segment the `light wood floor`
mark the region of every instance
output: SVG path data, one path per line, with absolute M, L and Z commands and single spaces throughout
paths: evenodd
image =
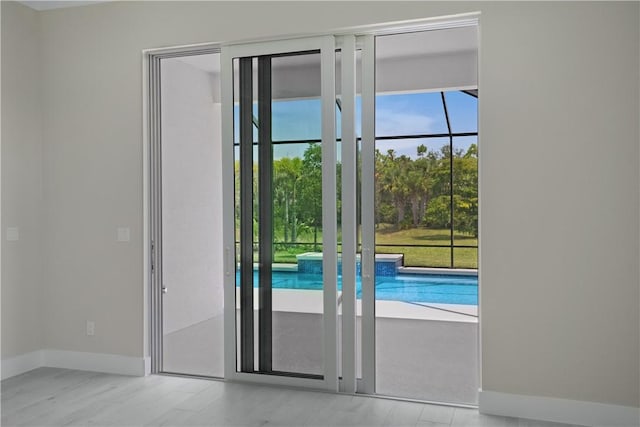
M 12 378 L 2 381 L 2 426 L 49 426 L 147 426 L 262 426 L 266 425 L 297 426 L 430 426 L 434 427 L 455 426 L 527 427 L 562 426 L 557 424 L 509 418 L 480 415 L 476 410 L 455 408 L 375 398 L 315 392 L 165 376 L 133 377 L 51 368 L 40 368 Z

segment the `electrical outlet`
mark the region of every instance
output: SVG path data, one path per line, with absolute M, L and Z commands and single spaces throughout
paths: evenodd
M 95 322 L 93 321 L 87 320 L 86 323 L 86 335 L 89 336 L 94 336 L 95 334 Z

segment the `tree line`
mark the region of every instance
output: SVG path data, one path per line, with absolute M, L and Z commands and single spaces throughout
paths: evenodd
M 376 224 L 387 223 L 394 224 L 396 229 L 424 227 L 439 229 L 451 229 L 451 208 L 453 204 L 453 226 L 455 230 L 477 237 L 478 231 L 477 219 L 478 205 L 477 182 L 478 178 L 477 145 L 472 143 L 467 150 L 454 149 L 451 157 L 449 145 L 445 145 L 438 151 L 430 150 L 424 145 L 418 145 L 415 159 L 405 155 L 397 155 L 394 150 L 389 150 L 384 154 L 376 150 Z
M 449 144 L 438 150 L 429 150 L 423 145 L 417 146 L 415 158 L 405 155 L 399 155 L 393 150 L 388 150 L 385 154 L 376 149 L 376 174 L 375 178 L 376 194 L 376 224 L 392 224 L 396 230 L 423 227 L 442 229 L 451 228 L 451 192 L 453 188 L 453 226 L 457 231 L 476 236 L 478 231 L 477 222 L 478 199 L 477 190 L 477 146 L 473 144 L 466 150 L 454 150 L 451 158 Z M 310 143 L 301 157 L 282 157 L 273 161 L 273 212 L 275 240 L 282 243 L 313 242 L 317 244 L 321 240 L 322 220 L 322 191 L 321 144 Z M 257 219 L 258 165 L 254 165 L 254 231 L 256 239 L 259 225 Z M 340 200 L 341 190 L 340 182 L 341 166 L 338 162 L 337 168 L 338 218 L 341 212 Z M 236 220 L 239 221 L 239 195 L 236 191 Z M 236 189 L 239 189 L 239 165 L 236 161 Z M 451 164 L 453 164 L 453 182 L 451 178 Z

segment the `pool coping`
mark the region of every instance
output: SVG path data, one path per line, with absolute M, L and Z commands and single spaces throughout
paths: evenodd
M 478 277 L 478 269 L 465 269 L 437 268 L 415 267 L 398 267 L 397 272 L 399 274 L 415 274 L 413 275 L 421 274 L 444 275 L 450 275 L 471 276 Z
M 415 274 L 413 275 L 422 274 L 445 275 L 452 275 L 471 276 L 478 277 L 478 269 L 462 269 L 440 268 L 412 267 L 398 267 L 397 270 L 398 274 Z M 294 263 L 274 263 L 272 267 L 272 271 L 291 272 L 298 272 L 298 265 Z M 259 263 L 254 263 L 253 266 L 254 270 L 259 270 Z
M 430 303 L 376 300 L 376 318 L 407 320 L 458 322 L 465 323 L 478 323 L 478 305 Z M 272 301 L 273 311 L 280 312 L 318 314 L 323 314 L 323 295 L 321 291 L 317 290 L 291 289 L 272 289 L 273 295 Z M 361 317 L 362 309 L 360 300 L 356 300 L 356 311 L 357 317 Z M 259 288 L 254 288 L 254 301 L 258 301 L 259 295 Z M 236 308 L 239 308 L 239 287 L 236 292 Z M 341 314 L 341 304 L 339 304 L 337 313 Z M 338 292 L 338 300 L 341 300 L 341 292 Z

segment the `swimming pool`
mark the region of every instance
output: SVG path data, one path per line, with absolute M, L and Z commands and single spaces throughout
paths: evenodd
M 478 305 L 478 282 L 476 276 L 422 274 L 399 274 L 393 277 L 381 276 L 376 276 L 376 299 L 396 301 Z M 314 274 L 302 274 L 295 272 L 273 271 L 272 285 L 273 289 L 289 289 L 322 290 L 322 276 Z M 358 276 L 356 286 L 356 291 L 359 299 L 361 295 L 361 282 Z M 258 287 L 258 272 L 254 270 L 254 286 Z M 341 277 L 338 276 L 338 290 L 342 288 Z M 236 282 L 239 285 L 239 273 L 237 273 Z

